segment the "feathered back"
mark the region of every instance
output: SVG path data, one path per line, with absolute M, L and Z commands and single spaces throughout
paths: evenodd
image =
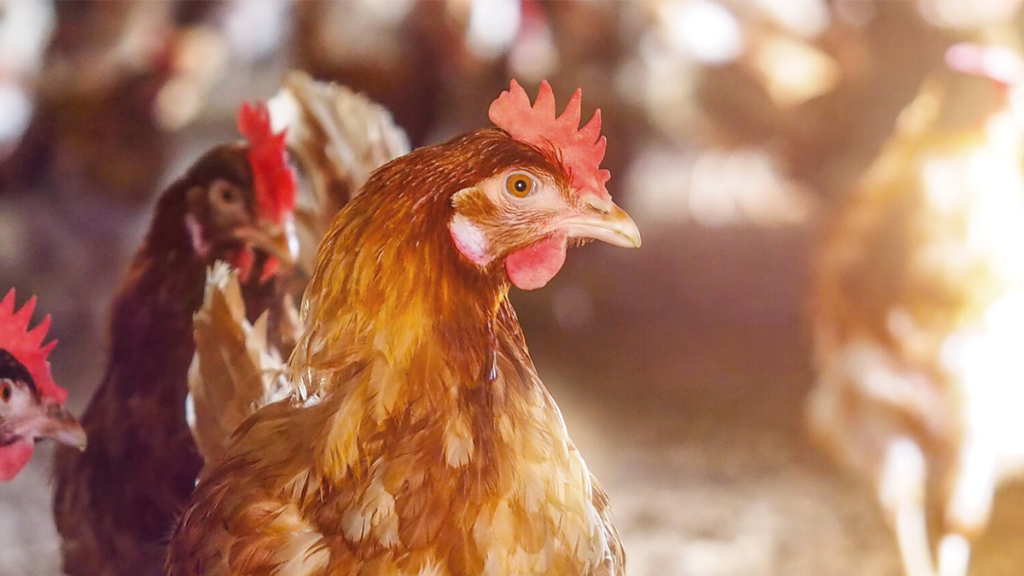
M 55 339 L 43 346 L 52 318 L 48 315 L 34 328 L 29 331 L 28 327 L 36 305 L 36 296 L 31 297 L 20 310 L 15 311 L 15 291 L 12 287 L 0 303 L 0 348 L 5 349 L 24 365 L 33 379 L 38 390 L 43 397 L 53 399 L 62 404 L 66 401 L 68 392 L 54 382 L 47 357 L 57 344 Z
M 307 273 L 311 270 L 318 243 L 337 211 L 350 201 L 378 167 L 410 151 L 409 141 L 404 131 L 396 126 L 391 115 L 384 107 L 341 85 L 317 81 L 303 72 L 293 71 L 287 76 L 283 89 L 268 104 L 274 130 L 287 130 L 286 143 L 297 166 L 302 182 L 295 212 L 300 242 L 300 265 Z
M 257 408 L 284 397 L 289 387 L 282 374 L 283 363 L 277 351 L 270 347 L 267 340 L 267 313 L 262 314 L 252 326 L 246 319 L 245 308 L 236 271 L 224 262 L 217 262 L 208 273 L 203 305 L 194 318 L 195 355 L 188 376 L 189 394 L 186 404 L 186 418 L 199 451 L 208 466 L 221 458 L 235 429 Z

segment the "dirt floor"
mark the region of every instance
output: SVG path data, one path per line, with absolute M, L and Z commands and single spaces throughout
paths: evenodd
M 563 409 L 568 426 L 592 469 L 610 494 L 627 553 L 630 576 L 897 576 L 900 570 L 892 539 L 866 486 L 839 473 L 807 441 L 801 423 L 802 401 L 812 381 L 801 314 L 810 232 L 806 226 L 775 229 L 709 229 L 639 225 L 646 236 L 639 252 L 592 245 L 573 251 L 562 274 L 545 290 L 515 297 L 539 371 Z M 23 198 L 0 205 L 0 218 L 8 224 L 5 245 L 30 221 L 32 233 L 51 240 L 51 253 L 66 253 L 76 245 L 82 255 L 74 276 L 61 276 L 57 259 L 22 265 L 10 255 L 0 261 L 0 285 L 12 284 L 41 293 L 41 307 L 54 312 L 56 333 L 62 342 L 52 357 L 57 378 L 70 389 L 73 409 L 80 412 L 98 379 L 103 362 L 102 314 L 138 228 L 133 215 L 121 214 L 123 224 L 97 229 L 94 224 L 38 216 L 53 209 L 53 198 Z M 0 576 L 51 576 L 58 573 L 57 545 L 49 510 L 48 468 L 52 447 L 44 444 L 24 475 L 0 489 Z M 972 576 L 1018 576 L 1024 563 L 1024 489 L 1006 489 L 998 496 L 993 527 L 977 547 Z M 84 207 L 64 204 L 66 211 L 83 212 Z

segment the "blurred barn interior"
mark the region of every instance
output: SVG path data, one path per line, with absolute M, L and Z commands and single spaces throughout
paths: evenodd
M 61 344 L 51 356 L 56 380 L 69 389 L 73 413 L 81 413 L 104 368 L 107 306 L 146 227 L 156 193 L 212 144 L 235 138 L 234 112 L 240 101 L 270 97 L 292 67 L 347 85 L 386 105 L 417 147 L 487 124 L 487 105 L 514 77 L 529 88 L 548 78 L 560 103 L 579 85 L 587 111 L 602 108 L 613 196 L 634 218 L 645 237 L 642 250 L 628 251 L 593 245 L 574 251 L 560 277 L 544 290 L 513 295 L 535 360 L 587 462 L 610 494 L 633 576 L 855 575 L 892 576 L 902 573 L 898 551 L 869 486 L 839 468 L 809 440 L 803 406 L 814 381 L 806 307 L 810 264 L 823 221 L 857 184 L 894 129 L 898 116 L 955 41 L 974 40 L 1019 49 L 1021 42 L 1020 0 L 651 0 L 611 2 L 513 0 L 181 1 L 137 2 L 0 0 L 0 289 L 37 294 Z M 48 467 L 52 448 L 47 444 L 24 475 L 0 487 L 0 575 L 55 575 L 60 563 L 49 507 Z M 1024 490 L 1010 485 L 998 492 L 992 526 L 974 548 L 972 576 L 1018 575 L 1024 567 Z

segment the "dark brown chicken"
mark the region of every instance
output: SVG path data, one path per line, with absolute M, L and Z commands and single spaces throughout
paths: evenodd
M 193 315 L 202 303 L 206 270 L 218 260 L 226 260 L 239 270 L 246 309 L 251 321 L 268 309 L 271 331 L 278 320 L 283 299 L 279 281 L 282 262 L 291 263 L 295 250 L 292 216 L 296 188 L 284 151 L 283 134 L 273 135 L 266 107 L 245 107 L 239 113 L 239 125 L 248 142 L 220 146 L 208 152 L 160 196 L 150 230 L 135 257 L 113 305 L 110 327 L 110 351 L 105 375 L 82 420 L 92 442 L 84 453 L 64 449 L 57 454 L 55 465 L 54 515 L 62 541 L 64 570 L 71 576 L 116 575 L 142 576 L 159 573 L 170 529 L 192 490 L 202 462 L 185 421 L 186 375 L 194 353 Z

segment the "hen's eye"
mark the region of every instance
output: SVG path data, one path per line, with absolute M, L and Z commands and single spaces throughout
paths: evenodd
M 530 194 L 534 187 L 534 182 L 529 176 L 521 173 L 517 173 L 509 176 L 506 181 L 506 188 L 509 193 L 517 197 L 522 198 Z
M 220 200 L 226 203 L 234 203 L 237 199 L 237 195 L 233 189 L 224 187 L 219 190 Z
M 13 391 L 12 390 L 12 386 L 9 380 L 5 380 L 0 383 L 0 398 L 3 402 L 7 402 L 11 399 Z
M 209 189 L 211 199 L 215 204 L 224 205 L 230 205 L 239 203 L 242 199 L 241 192 L 236 187 L 225 182 L 218 180 L 213 183 Z

